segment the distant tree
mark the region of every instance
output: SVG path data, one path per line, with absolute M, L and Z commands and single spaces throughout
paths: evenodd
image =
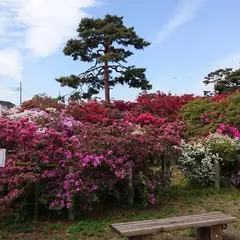
M 240 89 L 240 69 L 234 70 L 231 68 L 227 68 L 225 69 L 220 69 L 210 73 L 206 76 L 203 82 L 205 85 L 212 84 L 214 85 L 214 93 L 207 91 L 204 92 L 205 95 L 209 94 L 211 95 L 215 93 L 220 94 L 226 93 L 233 92 L 238 89 Z
M 86 18 L 82 19 L 77 30 L 78 34 L 78 39 L 70 39 L 67 43 L 63 51 L 65 55 L 72 57 L 74 61 L 79 60 L 87 63 L 91 63 L 94 65 L 84 72 L 78 75 L 71 75 L 67 77 L 62 77 L 55 79 L 63 86 L 67 86 L 75 89 L 70 99 L 89 98 L 94 94 L 98 94 L 101 89 L 105 89 L 105 98 L 106 102 L 110 103 L 110 87 L 113 87 L 117 84 L 126 84 L 130 87 L 135 88 L 139 88 L 143 90 L 148 90 L 152 87 L 146 78 L 145 73 L 146 68 L 137 68 L 134 66 L 126 66 L 125 63 L 127 63 L 126 59 L 134 54 L 127 47 L 132 46 L 138 50 L 143 49 L 151 44 L 137 35 L 133 27 L 127 28 L 123 23 L 123 17 L 119 17 L 114 15 L 107 15 L 102 19 Z M 83 86 L 87 86 L 87 91 L 83 91 Z

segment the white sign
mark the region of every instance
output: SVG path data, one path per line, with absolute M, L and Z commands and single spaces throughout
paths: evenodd
M 5 167 L 6 153 L 6 149 L 0 149 L 0 167 Z

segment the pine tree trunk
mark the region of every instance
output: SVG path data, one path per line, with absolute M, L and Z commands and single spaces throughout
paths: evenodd
M 109 79 L 108 64 L 108 63 L 106 60 L 104 64 L 105 65 L 104 68 L 104 82 L 105 96 L 105 100 L 109 105 L 110 101 L 110 94 Z
M 110 103 L 110 93 L 109 78 L 109 74 L 108 67 L 109 69 L 108 62 L 109 61 L 105 61 L 104 64 L 104 82 L 105 96 L 105 100 L 109 105 Z M 105 54 L 109 53 L 109 43 L 105 42 L 104 47 L 105 45 Z

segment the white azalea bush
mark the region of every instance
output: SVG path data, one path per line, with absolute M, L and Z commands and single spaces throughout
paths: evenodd
M 40 119 L 48 119 L 49 117 L 50 116 L 46 112 L 39 109 L 24 110 L 20 107 L 18 106 L 16 106 L 12 108 L 7 110 L 4 110 L 2 116 L 11 120 L 18 120 L 22 119 L 27 118 L 32 122 L 35 122 Z
M 177 164 L 182 173 L 188 178 L 191 182 L 203 185 L 213 185 L 215 178 L 215 165 L 214 163 L 216 160 L 220 162 L 221 170 L 221 176 L 224 177 L 226 176 L 230 178 L 233 171 L 239 166 L 239 159 L 240 139 L 238 138 L 233 139 L 226 135 L 222 135 L 218 133 L 210 134 L 207 138 L 202 138 L 193 142 L 189 142 L 182 141 L 180 147 L 182 153 L 178 159 Z

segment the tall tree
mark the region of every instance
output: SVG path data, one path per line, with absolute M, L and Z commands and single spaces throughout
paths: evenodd
M 127 28 L 123 23 L 123 17 L 119 17 L 114 15 L 107 15 L 102 19 L 86 18 L 82 19 L 77 29 L 78 35 L 78 39 L 70 39 L 67 43 L 63 51 L 65 55 L 72 57 L 74 61 L 79 60 L 86 63 L 90 63 L 93 65 L 88 70 L 78 75 L 71 75 L 67 77 L 61 77 L 55 80 L 61 83 L 61 86 L 67 86 L 75 89 L 71 97 L 72 99 L 81 97 L 84 98 L 88 98 L 95 94 L 98 94 L 101 89 L 105 89 L 105 98 L 106 102 L 110 103 L 110 88 L 115 86 L 117 84 L 126 84 L 130 87 L 135 88 L 139 88 L 143 90 L 148 90 L 152 87 L 146 78 L 145 73 L 146 68 L 137 68 L 134 66 L 126 66 L 127 58 L 133 55 L 133 52 L 126 47 L 132 46 L 138 50 L 142 49 L 151 44 L 137 35 L 133 27 Z M 83 91 L 83 86 L 87 86 L 87 90 Z
M 206 76 L 203 82 L 205 85 L 212 84 L 214 85 L 214 93 L 208 92 L 210 91 L 205 91 L 205 94 L 215 94 L 213 93 L 221 94 L 230 92 L 234 92 L 235 90 L 240 88 L 240 69 L 234 70 L 231 68 L 226 68 L 224 69 L 220 69 L 210 73 Z

